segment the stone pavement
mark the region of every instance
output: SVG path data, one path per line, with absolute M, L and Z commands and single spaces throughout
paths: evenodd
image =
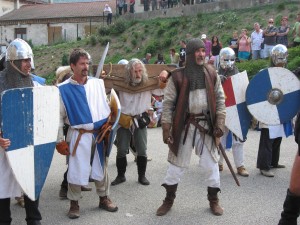
M 281 145 L 281 152 L 280 163 L 286 165 L 286 169 L 274 169 L 275 177 L 269 178 L 262 176 L 256 168 L 256 162 L 260 132 L 250 131 L 244 146 L 245 158 L 245 164 L 250 174 L 248 178 L 238 176 L 241 186 L 236 185 L 227 166 L 224 166 L 224 170 L 221 174 L 221 187 L 220 202 L 224 209 L 224 215 L 219 217 L 210 214 L 206 188 L 203 183 L 203 175 L 198 164 L 198 157 L 193 154 L 190 166 L 178 187 L 177 196 L 172 209 L 166 216 L 160 217 L 155 216 L 156 210 L 161 204 L 165 196 L 165 189 L 160 186 L 165 175 L 167 167 L 167 147 L 162 141 L 162 133 L 161 128 L 148 129 L 148 155 L 154 159 L 148 163 L 147 177 L 151 183 L 148 187 L 141 185 L 137 182 L 137 170 L 133 155 L 128 155 L 128 164 L 126 176 L 127 181 L 117 186 L 112 186 L 110 197 L 119 206 L 119 212 L 111 213 L 98 209 L 98 200 L 93 183 L 89 185 L 94 188 L 92 192 L 83 192 L 83 198 L 79 201 L 81 215 L 79 219 L 72 220 L 67 217 L 69 206 L 69 200 L 59 200 L 58 194 L 64 171 L 66 171 L 65 158 L 57 153 L 55 153 L 49 174 L 40 199 L 40 209 L 43 217 L 42 224 L 47 225 L 142 225 L 219 225 L 276 225 L 278 222 L 289 181 L 292 164 L 297 148 L 293 137 L 284 138 Z M 11 207 L 13 220 L 11 225 L 25 225 L 25 211 L 15 204 L 15 200 L 12 200 Z M 115 158 L 117 149 L 113 149 L 109 165 L 109 173 L 112 181 L 116 175 Z M 232 153 L 228 151 L 228 156 L 234 167 Z

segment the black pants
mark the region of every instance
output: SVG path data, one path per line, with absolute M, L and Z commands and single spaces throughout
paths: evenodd
M 26 215 L 26 220 L 28 225 L 31 225 L 35 224 L 36 221 L 38 221 L 42 220 L 42 218 L 38 208 L 39 203 L 39 199 L 35 200 L 37 201 L 31 201 L 25 194 L 24 196 L 25 207 Z M 10 198 L 5 198 L 7 199 L 0 199 L 0 224 L 7 225 L 8 225 L 11 223 L 12 219 L 11 220 L 10 202 Z
M 269 136 L 269 129 L 265 128 L 264 127 L 261 131 L 259 146 L 257 161 L 257 168 L 261 169 L 262 170 L 269 170 L 272 166 L 276 167 L 278 165 L 280 154 L 280 145 L 283 137 L 279 137 L 274 139 L 270 139 Z
M 110 25 L 112 22 L 112 13 L 108 13 L 107 18 L 107 25 Z

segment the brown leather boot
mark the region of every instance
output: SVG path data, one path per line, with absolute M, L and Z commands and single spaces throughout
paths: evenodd
M 219 204 L 219 200 L 217 194 L 220 190 L 219 188 L 208 187 L 208 194 L 207 196 L 210 203 L 210 208 L 213 214 L 219 216 L 223 214 L 223 209 Z
M 100 197 L 99 208 L 101 208 L 109 212 L 115 212 L 119 209 L 118 208 L 107 196 L 103 196 L 105 197 Z
M 79 206 L 78 201 L 71 200 L 70 203 L 70 209 L 68 213 L 68 217 L 71 219 L 74 219 L 79 218 L 80 215 L 79 210 Z
M 163 184 L 161 186 L 165 187 L 166 191 L 166 195 L 165 200 L 164 200 L 162 205 L 157 209 L 156 215 L 158 216 L 162 216 L 166 214 L 171 208 L 173 204 L 174 200 L 176 197 L 176 193 L 178 184 L 171 185 Z

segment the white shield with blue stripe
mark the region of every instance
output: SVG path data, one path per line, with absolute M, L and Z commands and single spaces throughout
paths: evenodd
M 268 125 L 276 125 L 281 124 L 287 122 L 293 118 L 300 109 L 300 83 L 297 77 L 290 71 L 284 68 L 278 67 L 270 67 L 272 68 L 265 69 L 259 72 L 250 82 L 247 88 L 246 93 L 246 98 L 247 106 L 251 114 L 259 121 L 264 123 Z
M 30 199 L 35 200 L 39 197 L 47 176 L 51 163 L 56 144 L 59 122 L 59 93 L 57 88 L 53 86 L 49 87 L 40 87 L 13 89 L 3 92 L 1 96 L 2 134 L 4 138 L 10 139 L 11 144 L 6 151 L 6 154 L 14 175 L 24 192 Z

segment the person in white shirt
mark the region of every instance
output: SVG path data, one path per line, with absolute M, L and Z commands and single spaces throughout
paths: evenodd
M 105 7 L 103 11 L 106 16 L 107 13 L 107 25 L 110 25 L 112 21 L 112 11 L 111 7 L 107 4 L 105 4 Z
M 263 58 L 263 49 L 262 51 L 261 46 L 264 40 L 263 35 L 263 31 L 264 30 L 260 29 L 260 26 L 258 22 L 254 23 L 254 30 L 251 35 L 251 43 L 252 55 L 252 59 L 259 59 Z

